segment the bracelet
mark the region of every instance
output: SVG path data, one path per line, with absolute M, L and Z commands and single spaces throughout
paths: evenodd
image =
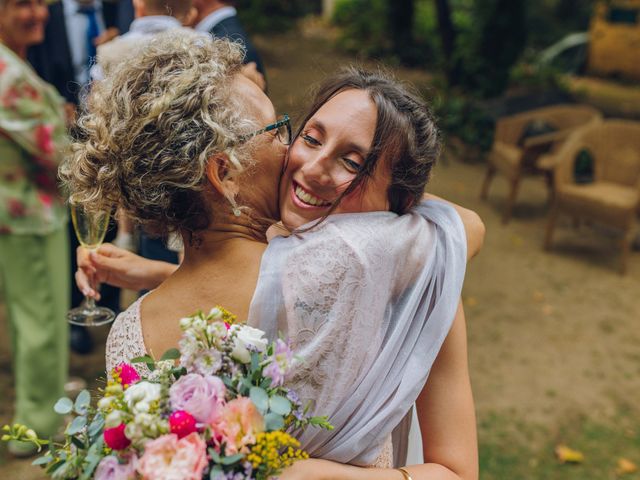
M 405 480 L 413 480 L 409 473 L 403 468 L 398 468 L 397 470 L 403 475 L 404 479 Z

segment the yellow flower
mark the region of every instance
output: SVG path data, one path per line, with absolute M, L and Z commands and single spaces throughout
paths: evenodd
M 286 433 L 281 431 L 273 431 L 260 433 L 256 435 L 256 442 L 252 447 L 247 459 L 251 463 L 254 470 L 259 470 L 269 475 L 280 473 L 285 468 L 293 464 L 295 461 L 309 458 L 308 454 L 299 448 L 300 444 L 298 440 Z

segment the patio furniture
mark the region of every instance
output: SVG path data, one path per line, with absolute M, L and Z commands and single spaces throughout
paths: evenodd
M 558 215 L 562 213 L 578 219 L 584 219 L 612 227 L 622 232 L 620 270 L 624 274 L 627 268 L 627 261 L 630 249 L 637 227 L 637 218 L 640 206 L 640 122 L 625 120 L 606 120 L 599 124 L 587 126 L 572 134 L 556 155 L 558 162 L 555 168 L 555 197 L 548 222 L 545 240 L 545 249 L 551 248 L 552 237 Z M 575 176 L 575 159 L 586 156 L 593 158 L 593 180 L 586 183 L 577 183 Z
M 577 128 L 593 123 L 601 121 L 602 114 L 592 106 L 572 104 L 562 104 L 528 111 L 511 116 L 501 118 L 497 121 L 492 148 L 488 156 L 488 167 L 481 191 L 481 199 L 486 200 L 490 185 L 496 173 L 504 175 L 510 183 L 510 191 L 503 214 L 503 223 L 507 223 L 511 217 L 521 180 L 524 175 L 544 175 L 551 199 L 553 195 L 553 179 L 554 155 L 564 140 Z M 545 153 L 545 162 L 539 166 L 538 159 Z

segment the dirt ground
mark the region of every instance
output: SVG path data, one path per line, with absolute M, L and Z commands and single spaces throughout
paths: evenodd
M 463 296 L 468 325 L 470 367 L 479 423 L 486 425 L 496 415 L 513 419 L 513 423 L 533 425 L 548 436 L 569 419 L 587 418 L 614 425 L 622 414 L 637 418 L 639 412 L 640 376 L 640 251 L 632 252 L 627 276 L 618 275 L 617 237 L 611 232 L 587 224 L 576 228 L 566 219 L 558 225 L 552 252 L 543 252 L 542 245 L 548 210 L 543 179 L 525 180 L 511 223 L 505 226 L 500 223 L 500 215 L 507 195 L 506 182 L 499 177 L 495 180 L 486 204 L 477 200 L 485 166 L 481 164 L 464 162 L 464 155 L 450 148 L 435 172 L 429 191 L 478 211 L 488 229 L 482 253 L 469 264 Z M 338 66 L 353 60 L 332 50 L 325 41 L 317 36 L 312 24 L 304 32 L 257 40 L 268 70 L 269 91 L 278 110 L 297 117 L 310 84 Z M 10 421 L 13 394 L 9 351 L 2 319 L 0 328 L 0 425 Z M 102 342 L 107 334 L 105 329 L 94 332 L 99 346 L 91 356 L 72 356 L 71 373 L 90 379 L 98 377 L 104 369 Z M 32 479 L 41 478 L 39 472 L 26 461 L 12 460 L 0 446 L 0 478 Z M 425 72 L 401 70 L 400 77 L 423 85 L 429 80 Z M 480 444 L 489 433 L 483 426 L 480 430 Z

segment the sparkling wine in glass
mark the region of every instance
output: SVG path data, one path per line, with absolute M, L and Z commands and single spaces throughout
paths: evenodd
M 95 252 L 103 242 L 109 223 L 109 212 L 89 212 L 84 209 L 82 205 L 72 204 L 71 209 L 72 222 L 78 240 L 82 247 Z M 95 299 L 85 296 L 83 302 L 77 307 L 70 310 L 67 314 L 67 318 L 70 324 L 85 326 L 98 326 L 110 323 L 115 319 L 115 314 L 111 309 L 101 306 L 95 305 Z

